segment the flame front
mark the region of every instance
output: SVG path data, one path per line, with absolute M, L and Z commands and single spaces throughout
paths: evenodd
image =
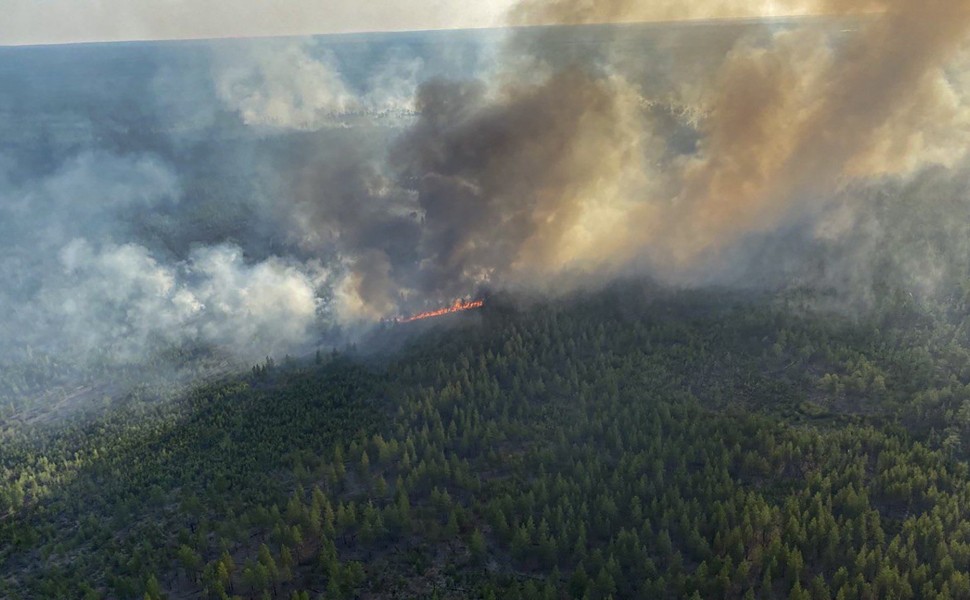
M 396 319 L 400 323 L 406 323 L 418 320 L 459 312 L 484 306 L 484 299 L 466 301 L 459 299 L 450 306 L 430 311 L 423 312 L 407 317 Z

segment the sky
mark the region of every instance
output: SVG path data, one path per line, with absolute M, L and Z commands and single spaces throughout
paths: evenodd
M 390 31 L 486 27 L 499 25 L 512 0 L 399 0 L 392 2 L 362 0 L 0 0 L 0 45 L 46 44 L 132 40 L 178 39 L 294 35 L 364 31 Z
M 0 45 L 60 44 L 81 42 L 279 36 L 374 31 L 396 31 L 491 27 L 507 24 L 509 10 L 517 0 L 398 0 L 392 1 L 370 0 L 0 0 Z M 649 9 L 637 17 L 643 20 L 770 16 L 801 13 L 799 0 L 723 0 L 699 3 L 708 7 L 699 13 L 683 13 L 680 0 L 657 0 L 643 4 Z

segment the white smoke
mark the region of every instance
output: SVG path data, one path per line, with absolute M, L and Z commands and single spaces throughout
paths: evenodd
M 201 340 L 250 352 L 278 353 L 311 341 L 322 302 L 318 293 L 330 273 L 317 263 L 302 264 L 275 257 L 253 264 L 246 263 L 239 248 L 228 244 L 195 251 L 184 268 L 187 279 L 196 281 L 185 283 L 185 290 L 201 305 L 196 320 Z
M 146 248 L 135 244 L 96 244 L 81 238 L 69 242 L 59 253 L 61 271 L 49 277 L 38 297 L 45 312 L 53 316 L 58 328 L 76 350 L 101 353 L 124 362 L 134 361 L 163 346 L 191 343 L 222 347 L 242 358 L 254 359 L 266 353 L 282 352 L 310 341 L 319 308 L 318 290 L 324 271 L 274 258 L 248 265 L 238 247 L 226 245 L 196 249 L 185 262 L 166 264 L 154 258 Z
M 329 55 L 316 58 L 309 55 L 310 42 L 291 42 L 265 49 L 244 50 L 234 63 L 224 68 L 217 78 L 216 87 L 218 94 L 227 107 L 237 112 L 245 124 L 252 126 L 263 126 L 286 129 L 310 130 L 317 129 L 331 122 L 334 117 L 349 112 L 357 106 L 357 99 L 347 86 Z
M 7 241 L 6 251 L 0 259 L 0 274 L 8 284 L 0 292 L 0 304 L 6 315 L 2 329 L 3 343 L 66 351 L 79 356 L 92 352 L 117 362 L 135 362 L 164 346 L 189 343 L 218 346 L 245 360 L 290 350 L 310 341 L 318 323 L 319 291 L 329 273 L 316 262 L 271 257 L 248 261 L 239 247 L 227 242 L 195 247 L 183 260 L 162 249 L 128 241 L 133 235 L 126 215 L 151 215 L 165 208 L 175 209 L 183 199 L 178 179 L 163 161 L 148 155 L 121 157 L 103 153 L 86 153 L 73 158 L 49 176 L 18 187 L 7 183 L 0 204 L 0 229 Z
M 413 99 L 423 61 L 398 50 L 391 50 L 379 69 L 367 79 L 364 89 L 354 89 L 343 75 L 340 63 L 331 51 L 321 49 L 311 40 L 296 41 L 268 41 L 243 48 L 240 52 L 218 54 L 213 76 L 218 97 L 229 110 L 238 114 L 247 126 L 272 130 L 294 130 L 313 131 L 328 127 L 346 126 L 348 117 L 361 114 L 376 115 L 403 115 L 414 111 Z

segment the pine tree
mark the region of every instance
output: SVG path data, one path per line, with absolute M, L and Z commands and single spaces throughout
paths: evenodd
M 471 533 L 469 540 L 469 550 L 473 560 L 477 564 L 483 564 L 485 560 L 487 551 L 485 539 L 480 530 L 476 529 Z

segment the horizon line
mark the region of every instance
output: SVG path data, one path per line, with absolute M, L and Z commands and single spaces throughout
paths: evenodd
M 256 35 L 201 36 L 193 37 L 126 38 L 103 40 L 84 40 L 61 42 L 6 43 L 0 40 L 0 48 L 46 48 L 62 46 L 91 46 L 95 45 L 164 43 L 177 42 L 204 42 L 260 40 L 318 37 L 336 37 L 362 35 L 392 34 L 420 34 L 454 32 L 489 31 L 507 31 L 562 27 L 577 27 L 667 25 L 733 23 L 733 24 L 793 20 L 805 20 L 831 18 L 840 19 L 858 18 L 867 14 L 798 13 L 800 14 L 761 16 L 748 16 L 645 20 L 606 21 L 583 23 L 544 23 L 513 25 L 490 25 L 459 27 L 447 27 L 420 29 L 387 29 L 334 31 L 330 32 L 287 33 Z

